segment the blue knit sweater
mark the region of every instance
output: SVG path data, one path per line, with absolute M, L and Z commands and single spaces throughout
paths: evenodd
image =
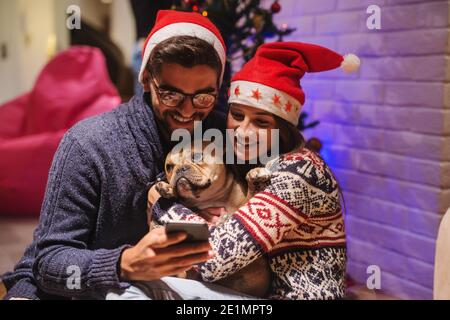
M 31 299 L 61 298 L 101 298 L 107 291 L 127 288 L 129 284 L 119 281 L 119 261 L 123 250 L 137 243 L 148 231 L 146 212 L 148 190 L 163 173 L 164 158 L 172 145 L 167 141 L 161 141 L 162 135 L 155 120 L 148 96 L 134 98 L 129 102 L 108 113 L 83 121 L 70 130 L 63 139 L 57 151 L 49 174 L 49 178 L 39 224 L 35 232 L 33 241 L 16 267 L 14 272 L 5 275 L 1 278 L 9 290 L 7 297 L 23 297 Z M 203 122 L 203 129 L 214 128 L 224 129 L 225 119 L 223 115 L 214 112 Z M 80 281 L 78 286 L 77 275 Z

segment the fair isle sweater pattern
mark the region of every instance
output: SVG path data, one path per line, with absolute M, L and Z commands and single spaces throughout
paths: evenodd
M 344 220 L 340 200 L 338 184 L 331 171 L 319 155 L 306 149 L 302 149 L 293 153 L 281 156 L 274 161 L 271 167 L 278 168 L 272 174 L 271 180 L 259 189 L 257 194 L 222 225 L 211 228 L 211 242 L 216 255 L 213 259 L 201 265 L 199 271 L 204 281 L 213 282 L 223 279 L 264 256 L 268 259 L 272 272 L 272 283 L 267 298 L 274 299 L 314 300 L 319 299 L 339 299 L 345 297 L 346 244 Z M 175 220 L 189 220 L 202 221 L 204 220 L 180 204 L 173 204 L 161 199 L 154 208 L 154 218 L 159 225 Z

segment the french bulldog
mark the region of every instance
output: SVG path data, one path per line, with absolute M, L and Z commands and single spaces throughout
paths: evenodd
M 250 171 L 247 176 L 247 185 L 238 179 L 229 167 L 224 164 L 220 154 L 209 154 L 193 147 L 171 152 L 167 157 L 165 167 L 167 182 L 157 182 L 156 189 L 162 197 L 176 199 L 187 207 L 196 212 L 209 208 L 225 208 L 227 213 L 233 214 L 248 201 L 255 193 L 259 185 L 270 180 L 270 171 L 265 168 L 257 168 Z M 215 283 L 223 286 L 254 297 L 264 297 L 270 287 L 271 277 L 270 267 L 267 260 L 263 257 L 225 279 Z M 231 215 L 224 215 L 216 219 L 217 225 L 225 222 Z

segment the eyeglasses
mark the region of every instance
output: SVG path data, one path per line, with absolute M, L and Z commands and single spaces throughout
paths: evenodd
M 217 93 L 206 93 L 192 94 L 188 94 L 167 90 L 161 89 L 156 83 L 153 78 L 151 81 L 156 90 L 158 98 L 160 103 L 164 104 L 165 106 L 174 108 L 182 105 L 188 96 L 190 98 L 194 107 L 198 109 L 206 109 L 212 107 L 215 103 L 217 99 Z

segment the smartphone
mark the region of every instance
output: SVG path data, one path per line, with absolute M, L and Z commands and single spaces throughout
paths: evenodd
M 179 222 L 168 222 L 166 225 L 166 231 L 169 235 L 170 233 L 185 232 L 188 236 L 185 241 L 190 242 L 208 242 L 210 235 L 208 225 L 205 223 L 191 222 L 187 222 L 181 221 Z

